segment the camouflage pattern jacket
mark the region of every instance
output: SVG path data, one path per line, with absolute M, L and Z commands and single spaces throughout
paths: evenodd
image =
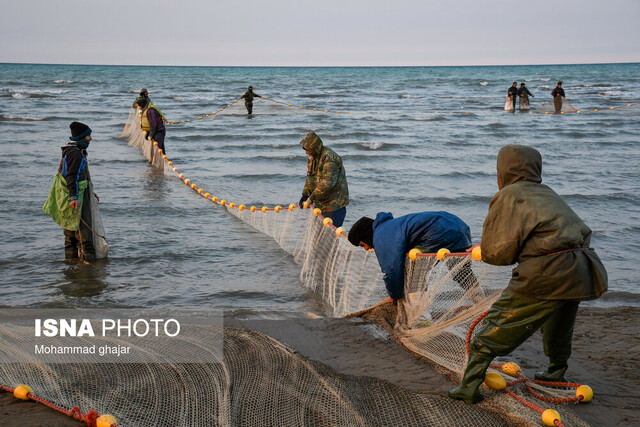
M 307 177 L 303 191 L 303 194 L 309 197 L 315 207 L 321 209 L 322 212 L 329 212 L 337 210 L 349 204 L 349 196 L 346 176 L 342 161 L 339 155 L 329 148 L 323 146 L 322 140 L 313 132 L 310 132 L 300 143 L 303 148 L 310 154 L 307 164 Z

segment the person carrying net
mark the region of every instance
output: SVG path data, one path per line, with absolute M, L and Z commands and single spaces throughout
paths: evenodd
M 554 99 L 554 103 L 555 113 L 557 114 L 561 112 L 562 110 L 563 103 L 563 99 L 566 99 L 564 90 L 562 87 L 563 82 L 559 81 L 556 86 L 552 91 L 552 95 Z
M 240 98 L 245 100 L 245 106 L 249 115 L 253 114 L 252 113 L 253 107 L 253 101 L 254 97 L 262 98 L 261 96 L 253 92 L 253 90 L 252 86 L 249 86 L 248 89 Z
M 522 110 L 529 110 L 530 106 L 529 105 L 529 96 L 534 97 L 535 97 L 528 89 L 523 81 L 520 85 L 520 89 L 518 91 L 518 95 L 520 100 L 519 103 L 519 109 Z
M 322 216 L 331 218 L 335 227 L 340 227 L 343 223 L 346 213 L 346 207 L 349 203 L 349 193 L 345 170 L 340 156 L 328 147 L 324 146 L 322 141 L 318 135 L 311 130 L 300 143 L 308 156 L 307 167 L 307 176 L 299 204 L 301 208 L 307 199 L 317 208 L 321 209 Z

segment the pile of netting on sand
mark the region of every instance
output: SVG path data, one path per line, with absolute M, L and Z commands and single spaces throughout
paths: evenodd
M 34 394 L 67 409 L 76 406 L 83 412 L 91 410 L 115 415 L 121 425 L 162 426 L 215 424 L 224 425 L 499 425 L 540 425 L 540 411 L 535 404 L 558 410 L 565 425 L 586 425 L 563 402 L 576 402 L 575 384 L 543 384 L 525 378 L 517 371 L 500 372 L 509 384 L 505 390 L 493 390 L 482 385 L 483 403 L 471 406 L 442 396 L 411 392 L 377 379 L 342 375 L 319 363 L 307 360 L 292 349 L 266 336 L 248 330 L 224 329 L 224 355 L 218 364 L 35 364 L 30 354 L 17 354 L 16 342 L 33 339 L 33 329 L 25 327 L 23 331 L 0 329 L 0 385 L 27 384 L 33 388 Z M 301 283 L 326 302 L 328 315 L 336 317 L 363 317 L 372 320 L 387 330 L 392 339 L 456 382 L 460 380 L 467 361 L 466 343 L 472 325 L 498 297 L 510 278 L 510 268 L 493 266 L 474 260 L 470 254 L 413 254 L 405 260 L 405 299 L 396 307 L 387 300 L 382 276 L 375 254 L 350 244 L 341 228 L 337 229 L 314 209 L 286 208 L 250 208 L 232 203 L 222 203 L 178 174 L 196 194 L 226 208 L 230 214 L 269 236 L 301 266 Z M 195 342 L 206 352 L 208 341 L 190 337 L 187 344 L 177 339 L 173 345 L 177 353 Z M 505 361 L 497 361 L 489 370 L 499 373 Z M 177 171 L 166 159 L 161 157 L 167 169 Z M 138 137 L 134 128 L 130 133 L 130 142 Z M 534 394 L 547 401 L 535 400 Z

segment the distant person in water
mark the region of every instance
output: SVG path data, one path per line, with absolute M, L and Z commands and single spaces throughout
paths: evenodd
M 518 97 L 518 93 L 517 82 L 513 82 L 512 86 L 508 88 L 507 100 L 505 104 L 505 109 L 506 111 L 515 110 L 517 97 Z
M 132 108 L 138 108 L 138 103 L 139 101 L 144 99 L 148 100 L 150 106 L 154 108 L 162 117 L 166 122 L 166 119 L 163 113 L 155 106 L 153 102 L 149 97 L 148 92 L 146 88 L 142 88 L 140 92 L 139 96 L 135 99 L 132 105 Z
M 247 91 L 240 98 L 245 100 L 245 106 L 250 116 L 252 113 L 253 105 L 253 101 L 254 97 L 262 98 L 261 96 L 253 92 L 253 90 L 252 86 L 249 86 Z
M 525 82 L 521 83 L 520 88 L 518 91 L 518 95 L 520 100 L 519 102 L 519 106 L 520 110 L 529 110 L 529 101 L 528 96 L 535 97 L 526 87 Z
M 146 88 L 142 88 L 139 94 L 139 95 L 134 101 L 132 105 L 132 108 L 137 108 L 138 104 L 138 100 L 139 101 L 142 99 L 149 99 L 148 92 Z
M 564 90 L 562 87 L 563 82 L 559 81 L 556 86 L 551 93 L 554 98 L 554 101 L 555 113 L 560 113 L 562 109 L 563 101 L 563 99 L 566 99 Z
M 307 176 L 299 204 L 301 208 L 308 199 L 315 207 L 321 210 L 322 216 L 331 218 L 334 226 L 339 227 L 343 224 L 346 213 L 346 207 L 349 203 L 349 194 L 345 170 L 340 156 L 324 145 L 320 137 L 311 130 L 300 143 L 308 156 L 307 167 Z
M 165 138 L 166 130 L 162 116 L 158 110 L 152 104 L 148 98 L 143 98 L 138 101 L 137 105 L 140 110 L 141 129 L 142 129 L 145 139 L 150 138 L 158 143 L 158 147 L 166 154 L 164 142 Z

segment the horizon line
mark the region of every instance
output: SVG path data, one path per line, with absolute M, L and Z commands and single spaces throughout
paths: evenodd
M 619 62 L 588 62 L 566 63 L 543 63 L 521 64 L 469 64 L 447 65 L 181 65 L 169 64 L 165 65 L 121 64 L 59 63 L 37 62 L 0 62 L 0 65 L 57 65 L 80 66 L 106 66 L 129 67 L 190 67 L 213 68 L 418 68 L 441 67 L 495 67 L 544 66 L 588 65 L 615 65 L 640 64 L 640 61 L 632 62 L 623 61 Z

